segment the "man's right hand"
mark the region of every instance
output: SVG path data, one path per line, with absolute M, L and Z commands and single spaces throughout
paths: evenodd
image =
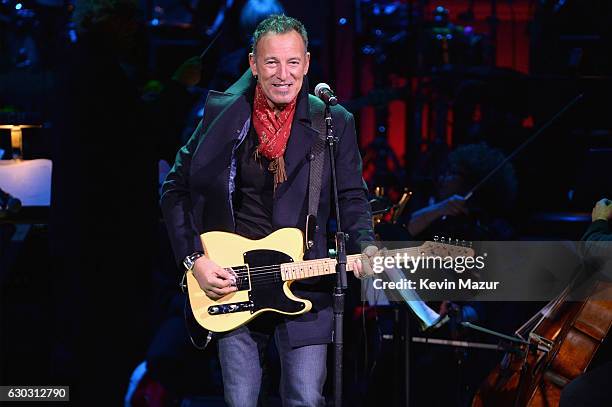
M 211 300 L 216 300 L 230 293 L 237 291 L 235 274 L 220 267 L 214 262 L 204 255 L 200 257 L 195 261 L 192 272 L 200 287 Z

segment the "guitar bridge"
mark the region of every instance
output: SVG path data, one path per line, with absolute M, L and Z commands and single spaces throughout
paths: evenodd
M 237 312 L 250 311 L 255 307 L 252 301 L 244 301 L 244 302 L 225 304 L 213 305 L 208 308 L 208 315 L 215 315 L 228 314 Z

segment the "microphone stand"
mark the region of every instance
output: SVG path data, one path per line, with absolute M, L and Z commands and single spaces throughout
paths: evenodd
M 338 140 L 333 131 L 333 127 L 331 111 L 329 103 L 326 103 L 325 112 L 326 134 L 326 141 L 328 148 L 330 160 L 331 178 L 336 220 L 336 235 L 335 239 L 337 260 L 336 269 L 336 284 L 334 288 L 333 295 L 334 328 L 333 332 L 334 354 L 334 405 L 337 407 L 342 407 L 343 373 L 343 326 L 345 302 L 345 292 L 347 288 L 346 263 L 346 236 L 342 231 L 339 210 L 339 206 L 337 182 L 335 154 L 335 150 Z

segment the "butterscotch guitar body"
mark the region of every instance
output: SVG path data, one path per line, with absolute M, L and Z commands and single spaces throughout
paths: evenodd
M 218 300 L 214 301 L 207 297 L 191 272 L 187 272 L 187 282 L 190 303 L 194 317 L 201 326 L 213 332 L 224 332 L 232 330 L 246 323 L 260 314 L 269 311 L 290 315 L 298 315 L 309 311 L 312 305 L 310 301 L 295 297 L 290 290 L 291 281 L 282 281 L 279 264 L 301 261 L 303 257 L 303 239 L 301 230 L 292 228 L 283 228 L 262 239 L 252 240 L 231 233 L 215 231 L 202 234 L 201 239 L 208 257 L 223 268 L 231 268 L 237 276 L 237 291 Z

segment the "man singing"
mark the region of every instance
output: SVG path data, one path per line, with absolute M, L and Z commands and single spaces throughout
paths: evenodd
M 252 51 L 249 55 L 250 69 L 225 92 L 210 92 L 205 109 L 205 115 L 192 137 L 178 153 L 175 164 L 163 186 L 161 204 L 177 263 L 192 265 L 193 275 L 208 298 L 217 299 L 236 290 L 234 276 L 206 257 L 199 237 L 201 233 L 217 230 L 232 232 L 251 239 L 262 238 L 280 228 L 289 227 L 305 229 L 308 208 L 309 170 L 315 143 L 320 136 L 311 117 L 311 106 L 314 96 L 308 94 L 307 75 L 310 59 L 306 29 L 298 20 L 282 15 L 273 15 L 260 23 L 254 32 Z M 273 337 L 279 352 L 281 367 L 280 393 L 284 406 L 324 406 L 322 391 L 326 376 L 326 350 L 332 339 L 332 280 L 320 277 L 304 280 L 291 286 L 297 296 L 310 300 L 314 304 L 311 311 L 298 317 L 285 317 L 272 312 L 219 337 L 218 348 L 224 383 L 225 399 L 230 406 L 256 406 L 260 395 L 263 355 L 268 341 Z M 361 158 L 356 139 L 353 116 L 340 106 L 333 106 L 332 113 L 335 133 L 339 138 L 336 148 L 337 176 L 340 214 L 343 230 L 349 234 L 348 252 L 359 252 L 360 243 L 373 240 L 370 211 L 362 176 Z M 314 248 L 307 252 L 306 258 L 327 258 L 327 221 L 332 203 L 329 160 L 325 152 Z M 364 277 L 370 270 L 358 263 L 353 270 L 357 277 Z

